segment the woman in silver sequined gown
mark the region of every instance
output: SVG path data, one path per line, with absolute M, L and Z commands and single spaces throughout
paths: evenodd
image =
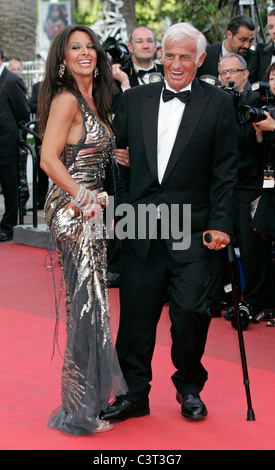
M 53 181 L 45 205 L 45 214 L 58 254 L 64 277 L 67 321 L 67 337 L 62 375 L 62 405 L 50 418 L 49 427 L 77 435 L 85 435 L 109 430 L 113 426 L 99 419 L 100 412 L 106 409 L 110 396 L 125 393 L 126 388 L 113 345 L 109 321 L 109 307 L 106 280 L 106 242 L 101 208 L 98 197 L 105 187 L 114 157 L 114 137 L 106 113 L 108 106 L 101 105 L 106 96 L 107 84 L 112 81 L 107 58 L 94 33 L 88 28 L 79 25 L 66 27 L 53 41 L 48 57 L 44 82 L 41 87 L 39 102 L 40 127 L 43 134 L 41 157 L 41 166 Z M 80 187 L 93 200 L 92 205 L 85 200 L 82 206 L 79 200 Z M 47 101 L 48 95 L 54 98 Z

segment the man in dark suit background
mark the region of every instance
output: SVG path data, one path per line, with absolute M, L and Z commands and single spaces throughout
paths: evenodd
M 207 55 L 202 67 L 198 71 L 198 77 L 206 74 L 219 77 L 218 65 L 222 57 L 228 54 L 233 53 L 239 54 L 245 58 L 249 72 L 250 72 L 249 77 L 250 83 L 257 81 L 257 64 L 255 60 L 255 52 L 251 50 L 251 46 L 255 38 L 255 25 L 250 17 L 243 15 L 237 15 L 239 16 L 232 17 L 227 26 L 227 36 L 225 40 L 212 45 L 208 45 L 206 49 Z
M 129 147 L 130 168 L 120 167 L 120 177 L 117 188 L 119 203 L 126 203 L 117 207 L 131 214 L 127 224 L 128 237 L 123 240 L 123 228 L 119 235 L 122 240 L 120 295 L 121 308 L 119 329 L 116 346 L 121 367 L 129 389 L 125 396 L 117 397 L 102 416 L 114 422 L 149 414 L 149 395 L 152 376 L 151 363 L 155 342 L 157 324 L 160 317 L 168 287 L 169 293 L 172 345 L 172 360 L 176 370 L 172 377 L 183 417 L 197 420 L 206 416 L 207 410 L 199 395 L 207 379 L 207 372 L 201 362 L 210 321 L 206 306 L 208 275 L 207 261 L 210 250 L 220 250 L 228 245 L 232 231 L 233 191 L 236 175 L 237 135 L 232 97 L 222 90 L 199 80 L 195 76 L 205 57 L 206 39 L 200 32 L 188 23 L 180 23 L 169 28 L 163 39 L 163 60 L 165 81 L 126 90 L 121 99 L 114 121 L 118 136 L 118 147 Z M 152 210 L 153 220 L 145 227 L 145 216 L 140 217 L 139 211 L 145 208 Z M 177 97 L 166 102 L 166 96 L 172 92 L 183 92 L 185 103 Z M 212 240 L 205 240 L 206 231 L 210 233 Z
M 30 112 L 26 94 L 26 88 L 21 78 L 7 69 L 3 64 L 4 50 L 0 45 L 0 100 L 1 104 L 0 109 L 0 179 L 3 192 L 5 207 L 5 211 L 0 224 L 0 242 L 4 242 L 12 239 L 13 235 L 13 227 L 17 224 L 18 212 L 18 136 L 19 122 L 30 120 Z
M 238 172 L 235 205 L 236 203 L 236 241 L 240 251 L 240 256 L 244 273 L 245 283 L 243 298 L 249 310 L 250 315 L 254 317 L 262 311 L 271 308 L 274 304 L 274 295 L 272 283 L 272 272 L 271 239 L 264 239 L 252 226 L 252 207 L 263 193 L 262 188 L 266 163 L 268 157 L 266 135 L 258 141 L 256 132 L 252 122 L 238 119 L 240 109 L 244 105 L 254 108 L 262 108 L 261 94 L 257 91 L 252 91 L 249 82 L 249 72 L 243 57 L 232 54 L 221 59 L 219 68 L 222 84 L 227 88 L 230 82 L 234 82 L 234 87 L 239 94 L 236 107 L 236 115 L 238 130 L 238 145 L 239 149 L 238 162 Z M 255 190 L 247 190 L 248 187 Z
M 267 24 L 267 28 L 271 37 L 273 44 L 259 43 L 256 48 L 256 57 L 254 60 L 256 69 L 258 69 L 257 80 L 261 81 L 265 81 L 266 77 L 266 73 L 268 68 L 275 60 L 275 50 L 274 46 L 275 40 L 275 8 L 268 15 Z
M 122 92 L 126 89 L 140 85 L 147 84 L 151 81 L 160 80 L 163 73 L 163 68 L 162 64 L 154 62 L 155 52 L 156 54 L 157 44 L 155 35 L 152 30 L 142 26 L 135 29 L 130 36 L 128 45 L 128 49 L 131 54 L 131 58 L 129 70 L 125 71 L 121 69 L 121 64 L 112 64 L 113 75 L 119 86 L 118 92 L 120 97 Z M 113 106 L 116 108 L 118 100 L 117 98 Z
M 240 257 L 244 274 L 245 287 L 239 299 L 248 310 L 251 318 L 256 317 L 261 311 L 272 308 L 274 304 L 274 296 L 272 286 L 271 240 L 263 238 L 252 226 L 252 207 L 262 194 L 262 188 L 267 155 L 266 138 L 257 140 L 255 128 L 250 120 L 244 120 L 240 112 L 243 106 L 247 106 L 251 108 L 262 108 L 261 94 L 257 91 L 252 91 L 249 81 L 249 73 L 245 59 L 237 54 L 230 54 L 223 57 L 219 64 L 219 72 L 223 86 L 232 91 L 230 84 L 234 83 L 234 88 L 236 95 L 235 100 L 236 118 L 238 133 L 238 157 L 237 164 L 238 168 L 237 185 L 235 192 L 235 242 L 240 251 Z M 208 305 L 212 316 L 222 316 L 222 301 L 224 297 L 224 285 L 229 283 L 228 276 L 227 262 L 224 252 L 212 252 L 210 271 L 211 287 L 208 292 Z M 231 320 L 233 313 L 231 307 L 229 313 L 224 317 Z M 229 302 L 228 307 L 233 306 Z M 227 299 L 232 301 L 231 296 Z M 224 277 L 220 273 L 225 273 Z

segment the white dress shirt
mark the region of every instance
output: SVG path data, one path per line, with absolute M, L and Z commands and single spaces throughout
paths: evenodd
M 181 102 L 177 97 L 165 103 L 162 98 L 162 92 L 161 94 L 158 121 L 158 175 L 159 183 L 161 183 L 168 163 L 175 140 L 185 107 L 185 104 Z M 180 91 L 191 90 L 191 84 Z M 170 87 L 169 87 L 166 82 L 166 89 L 177 92 Z
M 147 73 L 141 78 L 142 77 L 138 77 L 138 81 L 140 85 L 147 84 L 149 83 L 150 79 L 150 75 L 151 74 Z M 144 68 L 140 67 L 135 64 L 134 67 L 137 73 L 140 71 L 138 70 L 145 70 Z M 152 63 L 148 69 L 148 70 L 152 69 L 152 68 L 154 64 Z
M 5 67 L 5 66 L 3 63 L 2 66 L 0 68 L 0 77 L 2 73 Z

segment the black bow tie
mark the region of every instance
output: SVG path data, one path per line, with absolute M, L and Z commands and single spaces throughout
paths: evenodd
M 181 102 L 185 103 L 188 103 L 190 96 L 190 91 L 184 91 L 176 93 L 166 89 L 164 89 L 163 92 L 163 101 L 166 102 L 173 99 L 174 98 L 178 98 Z
M 143 77 L 145 74 L 150 73 L 156 72 L 156 69 L 153 67 L 147 70 L 143 70 L 141 69 L 136 72 L 139 77 Z

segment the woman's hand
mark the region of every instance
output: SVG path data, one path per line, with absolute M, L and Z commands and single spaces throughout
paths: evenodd
M 120 64 L 113 64 L 111 67 L 113 76 L 115 80 L 119 81 L 121 86 L 123 89 L 127 89 L 130 88 L 130 84 L 128 76 L 126 73 L 127 72 L 122 71 L 121 68 Z
M 271 116 L 269 112 L 265 111 L 264 112 L 265 116 L 266 114 L 266 119 L 258 122 L 252 122 L 257 134 L 258 133 L 264 131 L 271 131 L 271 132 L 275 130 L 275 121 Z
M 129 152 L 128 148 L 124 149 L 116 149 L 115 154 L 116 159 L 119 164 L 123 166 L 128 167 L 130 166 L 129 157 Z

